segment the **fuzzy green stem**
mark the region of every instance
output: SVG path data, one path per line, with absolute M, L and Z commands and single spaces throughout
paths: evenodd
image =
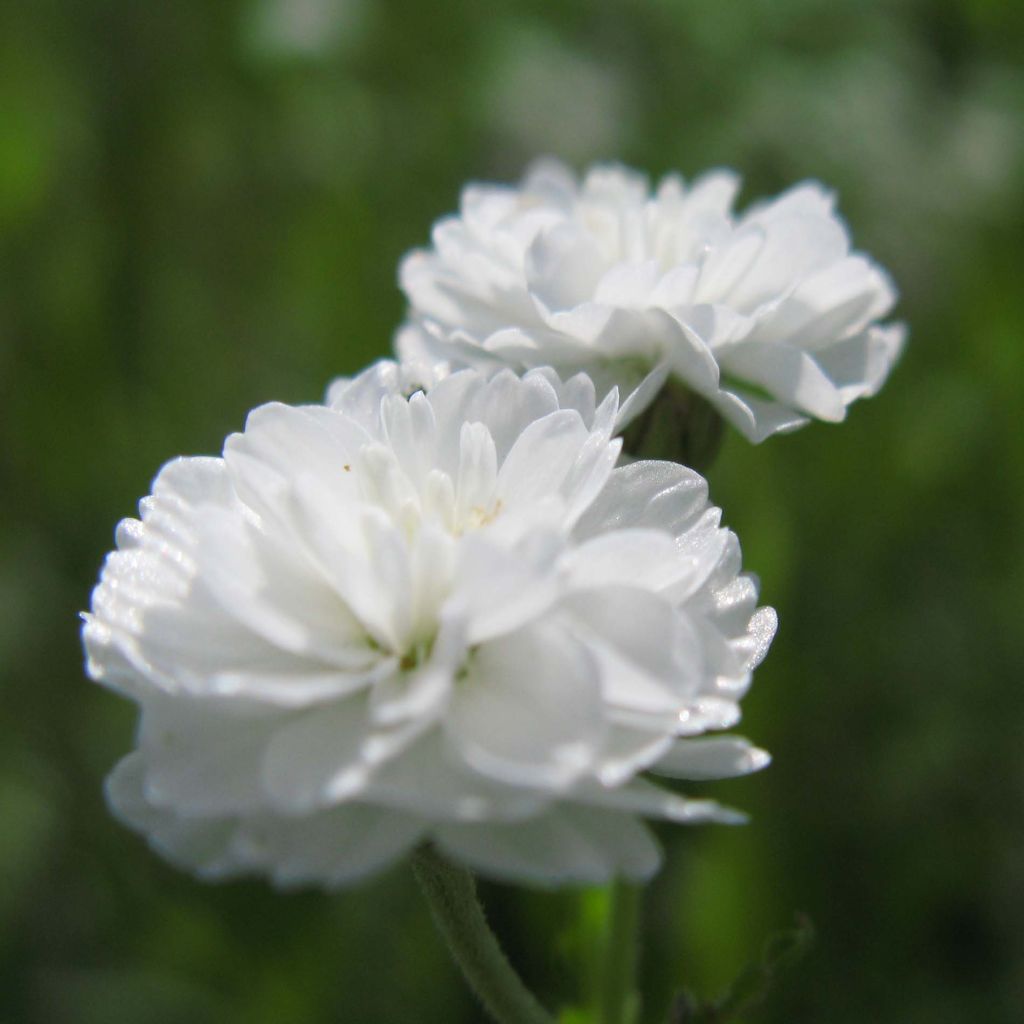
M 476 892 L 475 880 L 469 871 L 447 861 L 430 846 L 424 845 L 413 856 L 413 870 L 428 903 L 435 923 L 466 980 L 493 1018 L 501 1024 L 554 1024 L 553 1020 L 526 987 L 513 969 L 488 925 Z
M 631 1024 L 637 1007 L 636 984 L 637 948 L 640 914 L 641 888 L 618 879 L 612 886 L 610 916 L 603 965 L 598 1022 L 602 1024 Z

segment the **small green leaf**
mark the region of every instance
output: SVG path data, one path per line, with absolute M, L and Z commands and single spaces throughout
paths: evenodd
M 794 927 L 769 936 L 764 945 L 760 959 L 746 967 L 739 975 L 728 990 L 716 1001 L 704 1002 L 685 990 L 677 994 L 670 1008 L 667 1024 L 725 1024 L 739 1020 L 741 1015 L 759 1007 L 769 994 L 779 972 L 799 962 L 813 945 L 815 934 L 812 922 L 805 914 L 797 914 Z
M 744 969 L 728 991 L 720 997 L 714 1005 L 716 1015 L 708 1017 L 695 1017 L 694 1021 L 705 1021 L 709 1024 L 730 1021 L 762 1004 L 770 992 L 780 971 L 787 969 L 800 961 L 807 953 L 813 944 L 815 936 L 813 924 L 805 914 L 797 914 L 794 928 L 773 934 L 766 940 L 760 960 Z

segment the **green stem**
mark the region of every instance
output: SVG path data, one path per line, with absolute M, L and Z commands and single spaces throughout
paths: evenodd
M 627 426 L 623 434 L 624 452 L 634 458 L 674 461 L 705 474 L 715 459 L 723 438 L 724 422 L 717 410 L 704 398 L 675 378 L 670 378 L 648 408 Z
M 641 888 L 618 879 L 612 886 L 610 916 L 601 983 L 598 1024 L 631 1024 L 636 1009 L 636 992 L 637 945 L 639 926 Z
M 501 1024 L 555 1024 L 552 1019 L 525 986 L 510 964 L 486 921 L 483 909 L 477 897 L 475 880 L 469 871 L 444 859 L 430 846 L 424 845 L 412 856 L 413 870 L 430 907 L 435 924 L 447 943 L 450 952 L 470 986 L 492 1016 Z

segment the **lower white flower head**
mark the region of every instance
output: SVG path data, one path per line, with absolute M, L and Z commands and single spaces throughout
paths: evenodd
M 737 722 L 739 701 L 775 630 L 774 612 L 756 608 L 758 584 L 740 571 L 740 546 L 708 502 L 704 479 L 677 465 L 644 461 L 614 469 L 621 442 L 610 437 L 618 402 L 614 391 L 596 408 L 594 386 L 583 374 L 564 383 L 550 370 L 492 376 L 462 370 L 410 395 L 409 371 L 384 363 L 333 387 L 326 406 L 264 405 L 225 444 L 223 458 L 182 458 L 163 467 L 138 519 L 121 522 L 84 626 L 89 673 L 141 707 L 138 747 L 112 772 L 107 792 L 114 811 L 168 858 L 209 878 L 263 872 L 281 884 L 343 884 L 383 867 L 423 840 L 490 876 L 551 884 L 649 876 L 660 857 L 641 815 L 688 823 L 737 818 L 711 801 L 685 799 L 640 776 L 648 770 L 680 778 L 722 778 L 760 768 L 768 757 L 736 737 L 694 738 Z
M 579 183 L 563 165 L 547 160 L 532 167 L 519 187 L 472 185 L 463 190 L 460 213 L 435 224 L 432 248 L 407 255 L 399 277 L 410 304 L 411 319 L 396 341 L 403 359 L 422 357 L 481 368 L 552 366 L 564 373 L 587 370 L 602 392 L 616 384 L 624 397 L 621 425 L 645 409 L 671 375 L 702 396 L 753 442 L 812 420 L 841 421 L 851 401 L 877 393 L 898 356 L 905 336 L 903 325 L 878 323 L 893 307 L 897 294 L 887 274 L 867 257 L 851 251 L 847 230 L 834 211 L 833 196 L 816 183 L 804 183 L 737 216 L 731 208 L 740 184 L 732 172 L 715 171 L 686 187 L 677 175 L 666 176 L 652 195 L 643 176 L 620 166 L 594 166 Z

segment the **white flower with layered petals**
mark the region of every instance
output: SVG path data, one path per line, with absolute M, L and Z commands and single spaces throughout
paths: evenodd
M 816 183 L 806 183 L 737 215 L 731 209 L 740 183 L 732 172 L 715 171 L 687 186 L 671 174 L 651 193 L 644 177 L 619 166 L 596 166 L 579 183 L 563 165 L 545 160 L 529 171 L 519 188 L 474 184 L 463 191 L 460 212 L 435 224 L 432 249 L 411 252 L 402 263 L 399 280 L 410 302 L 411 319 L 396 341 L 402 358 L 424 357 L 487 370 L 552 365 L 562 373 L 586 370 L 603 392 L 616 384 L 624 397 L 622 424 L 647 407 L 670 375 L 704 397 L 753 442 L 812 420 L 841 421 L 851 401 L 877 393 L 900 353 L 905 333 L 901 324 L 877 324 L 893 307 L 897 295 L 887 274 L 867 257 L 851 251 L 847 230 L 834 211 L 833 196 Z
M 774 612 L 756 608 L 757 583 L 741 573 L 738 540 L 722 526 L 699 475 L 670 463 L 641 462 L 616 469 L 615 392 L 597 406 L 593 384 L 583 374 L 563 383 L 550 371 L 451 374 L 421 392 L 406 368 L 384 363 L 333 387 L 326 406 L 258 408 L 217 458 L 182 458 L 163 467 L 137 519 L 122 521 L 83 627 L 89 673 L 140 705 L 138 747 L 112 772 L 107 792 L 114 811 L 168 858 L 207 877 L 263 872 L 282 884 L 342 884 L 385 866 L 424 840 L 488 875 L 551 884 L 649 876 L 660 856 L 641 816 L 685 823 L 736 819 L 710 801 L 685 799 L 642 776 L 648 771 L 690 779 L 739 775 L 764 765 L 768 757 L 735 737 L 699 737 L 737 722 L 739 701 L 774 632 Z

